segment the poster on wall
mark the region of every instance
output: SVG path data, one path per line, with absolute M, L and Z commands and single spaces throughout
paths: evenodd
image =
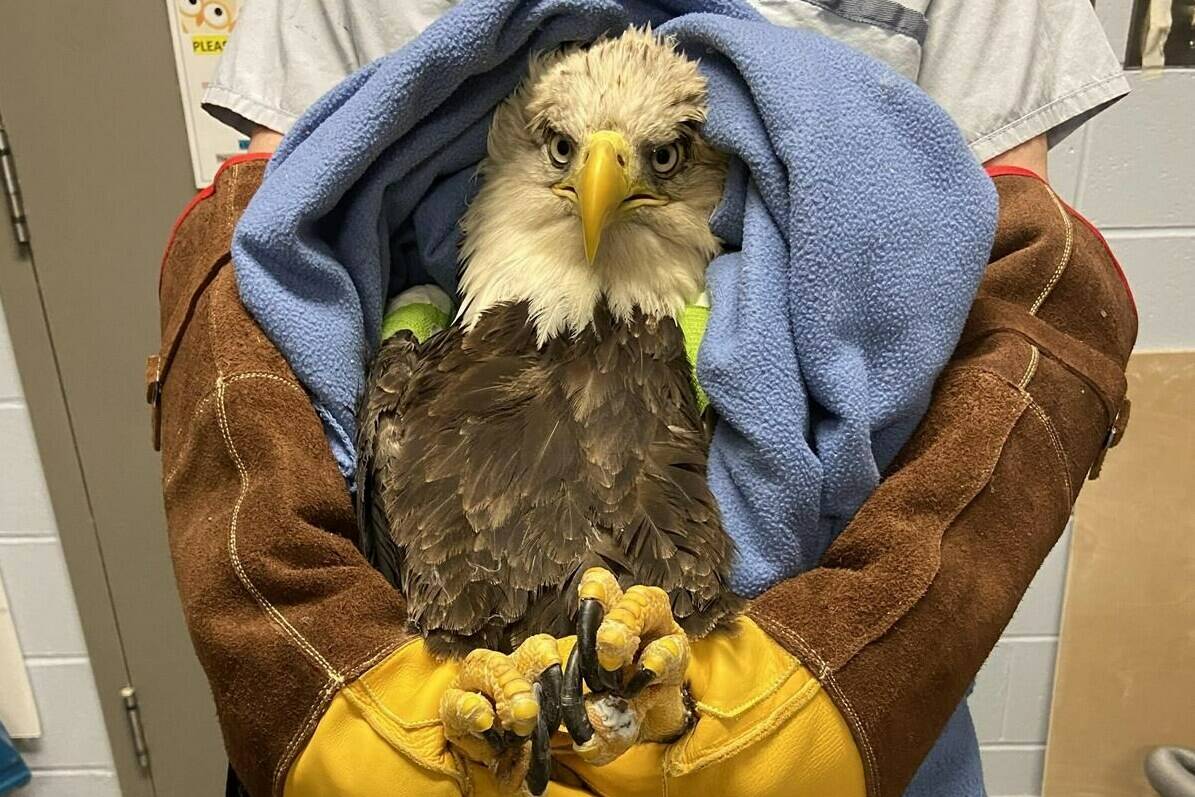
M 216 171 L 224 160 L 248 149 L 248 138 L 217 121 L 201 108 L 202 96 L 215 71 L 216 65 L 229 35 L 234 28 L 242 0 L 166 0 L 170 21 L 177 75 L 187 128 L 194 175 L 197 188 L 211 184 Z

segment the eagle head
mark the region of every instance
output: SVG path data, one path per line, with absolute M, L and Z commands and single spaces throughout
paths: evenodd
M 615 318 L 626 318 L 637 309 L 652 317 L 675 316 L 704 289 L 704 270 L 720 248 L 708 222 L 725 186 L 726 158 L 707 144 L 699 132 L 706 115 L 706 84 L 696 65 L 649 29 L 630 29 L 619 37 L 536 56 L 525 81 L 495 112 L 488 139 L 488 153 L 480 168 L 483 183 L 463 218 L 461 323 L 468 329 L 485 310 L 503 303 L 526 302 L 541 344 L 551 337 L 579 332 L 592 321 L 596 307 L 604 299 Z

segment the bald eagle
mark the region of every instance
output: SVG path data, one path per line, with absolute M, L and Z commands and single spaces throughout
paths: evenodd
M 461 305 L 455 324 L 422 344 L 402 332 L 384 342 L 373 361 L 360 413 L 358 496 L 363 550 L 405 595 L 410 620 L 436 655 L 459 657 L 481 649 L 515 655 L 513 668 L 532 682 L 546 675 L 550 703 L 562 677 L 574 687 L 564 718 L 576 742 L 600 762 L 613 754 L 594 749 L 645 686 L 681 685 L 689 635 L 701 636 L 732 617 L 742 605 L 726 584 L 733 549 L 705 479 L 708 440 L 697 405 L 678 316 L 704 288 L 704 272 L 720 247 L 708 221 L 723 191 L 727 160 L 701 137 L 707 87 L 695 64 L 648 30 L 631 30 L 616 38 L 538 56 L 521 86 L 495 112 L 480 173 L 483 183 L 463 218 Z M 528 704 L 497 715 L 455 693 L 445 719 L 446 731 L 529 734 L 536 718 L 552 733 L 560 718 L 537 686 L 539 713 Z M 552 653 L 521 655 L 535 635 L 568 636 L 579 626 L 579 652 L 563 673 Z M 609 691 L 622 701 L 577 713 L 579 671 L 595 692 Z M 513 665 L 477 654 L 465 662 L 481 670 Z M 666 711 L 672 726 L 687 709 L 673 700 Z M 638 661 L 639 669 L 624 680 L 617 671 Z

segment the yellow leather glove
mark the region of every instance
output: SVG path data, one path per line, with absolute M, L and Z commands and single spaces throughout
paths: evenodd
M 666 794 L 736 795 L 743 797 L 863 797 L 866 793 L 862 762 L 846 723 L 815 677 L 748 618 L 741 618 L 730 628 L 694 642 L 688 676 L 699 717 L 696 727 L 674 744 L 642 744 L 607 766 L 591 767 L 572 754 L 568 738 L 561 732 L 554 741 L 555 773 L 547 794 L 556 797 L 597 794 L 606 797 L 653 797 Z M 291 767 L 285 785 L 284 797 L 378 797 L 398 794 L 499 796 L 494 779 L 484 767 L 456 758 L 447 744 L 439 720 L 439 700 L 457 674 L 457 662 L 438 662 L 428 654 L 421 639 L 416 638 L 335 695 L 309 742 Z M 575 638 L 560 640 L 562 658 L 566 658 Z

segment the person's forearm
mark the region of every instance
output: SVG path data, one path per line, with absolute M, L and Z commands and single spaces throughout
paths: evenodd
M 1100 236 L 1038 180 L 1012 170 L 995 178 L 1002 205 L 993 255 L 957 352 L 938 382 L 928 413 L 883 482 L 828 551 L 819 568 L 779 584 L 754 602 L 749 615 L 820 677 L 850 723 L 867 768 L 871 795 L 899 796 L 959 702 L 1014 611 L 1025 589 L 1066 523 L 1074 500 L 1117 420 L 1125 393 L 1124 367 L 1136 336 L 1137 319 L 1124 279 Z
M 1046 134 L 1042 134 L 1011 149 L 991 159 L 984 164 L 987 168 L 1004 167 L 1008 166 L 1027 169 L 1035 173 L 1044 180 L 1048 181 L 1048 143 Z
M 248 152 L 253 153 L 273 153 L 283 138 L 283 134 L 260 125 L 256 125 L 253 130 L 250 136 L 250 141 Z

